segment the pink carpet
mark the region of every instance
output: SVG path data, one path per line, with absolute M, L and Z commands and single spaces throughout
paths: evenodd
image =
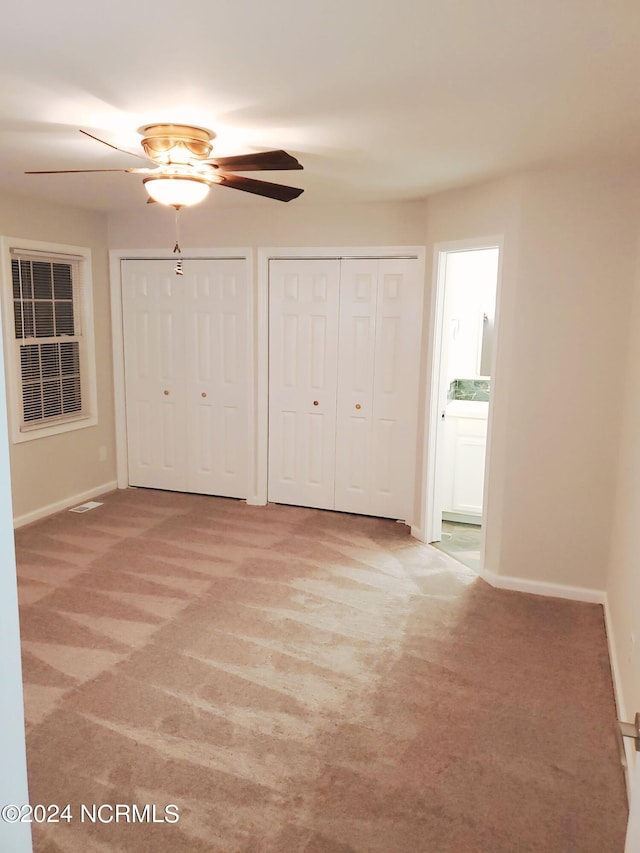
M 234 500 L 129 489 L 104 496 L 104 506 L 83 515 L 66 512 L 17 531 L 31 803 L 70 805 L 71 820 L 33 826 L 36 853 L 199 853 L 321 853 L 503 852 L 622 853 L 627 800 L 614 734 L 615 710 L 601 607 L 494 590 L 448 556 L 411 538 L 405 526 L 383 520 L 283 506 L 253 507 Z M 103 805 L 103 821 L 121 804 L 118 822 L 92 822 L 92 806 Z M 161 822 L 167 804 L 177 806 L 178 822 Z

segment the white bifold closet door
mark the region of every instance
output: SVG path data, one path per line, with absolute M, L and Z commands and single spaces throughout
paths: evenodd
M 337 360 L 338 356 L 339 263 L 335 260 L 307 260 L 300 262 L 271 260 L 269 276 L 270 322 L 269 391 L 269 501 L 320 508 L 333 508 L 334 488 Z
M 248 298 L 245 265 L 242 259 L 184 259 L 184 276 L 176 276 L 174 260 L 123 260 L 122 265 L 122 288 L 129 481 L 131 485 L 233 497 L 247 497 L 248 414 L 247 373 Z
M 417 273 L 417 261 L 413 259 L 380 259 L 372 260 L 346 259 L 341 262 L 339 351 L 338 357 L 335 486 L 335 510 L 406 520 L 410 518 L 414 499 L 418 385 L 422 307 L 422 289 Z
M 271 501 L 403 519 L 410 518 L 414 495 L 419 359 L 422 307 L 422 289 L 416 259 L 357 259 L 301 260 L 270 261 L 270 342 L 269 497 Z

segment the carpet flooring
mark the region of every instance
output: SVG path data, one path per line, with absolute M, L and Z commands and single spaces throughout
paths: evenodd
M 452 558 L 411 538 L 403 525 L 384 520 L 284 506 L 252 507 L 235 500 L 132 489 L 104 495 L 104 505 L 86 514 L 63 513 L 16 531 L 31 803 L 69 805 L 66 821 L 33 824 L 35 853 L 228 853 L 469 852 L 622 853 L 627 802 L 614 733 L 615 710 L 601 607 L 492 589 Z

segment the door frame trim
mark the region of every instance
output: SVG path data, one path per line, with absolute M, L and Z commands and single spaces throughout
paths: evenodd
M 255 307 L 256 337 L 255 341 L 256 369 L 255 375 L 257 383 L 255 400 L 256 410 L 253 454 L 256 461 L 254 489 L 255 500 L 246 501 L 260 505 L 267 504 L 268 484 L 268 413 L 269 311 L 269 260 L 304 259 L 380 259 L 409 258 L 418 260 L 420 280 L 425 284 L 426 246 L 399 246 L 331 247 L 262 247 L 257 249 L 257 257 Z M 414 516 L 418 508 L 414 506 Z M 418 425 L 418 438 L 421 431 Z M 422 327 L 422 336 L 426 332 Z
M 412 527 L 412 534 L 422 542 L 431 542 L 435 505 L 437 446 L 437 439 L 440 426 L 439 417 L 439 388 L 442 360 L 442 330 L 444 310 L 445 272 L 443 256 L 451 252 L 476 250 L 497 247 L 499 251 L 498 258 L 494 330 L 494 343 L 491 368 L 492 383 L 496 383 L 497 355 L 500 345 L 500 323 L 504 253 L 504 235 L 489 235 L 487 236 L 435 243 L 433 247 L 431 307 L 428 352 L 426 361 L 424 395 L 425 404 L 422 442 L 421 502 L 419 526 Z M 494 408 L 493 395 L 489 402 L 482 523 L 482 536 L 480 562 L 482 571 L 484 567 L 485 544 L 489 535 L 487 507 L 490 499 L 490 470 L 491 464 Z
M 112 357 L 114 384 L 115 437 L 117 481 L 118 488 L 127 488 L 129 484 L 125 390 L 124 338 L 122 301 L 122 262 L 128 260 L 175 260 L 175 256 L 171 250 L 145 249 L 114 249 L 109 251 L 109 270 L 112 335 Z M 182 259 L 240 260 L 244 261 L 248 287 L 247 316 L 249 330 L 254 328 L 253 254 L 251 248 L 231 248 L 227 249 L 189 249 L 182 252 Z M 248 434 L 250 448 L 255 447 L 255 360 L 254 335 L 248 334 L 247 351 Z M 251 452 L 248 461 L 248 502 L 252 502 L 251 485 L 254 481 L 255 458 Z

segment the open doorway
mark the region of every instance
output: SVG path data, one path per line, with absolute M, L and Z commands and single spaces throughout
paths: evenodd
M 437 250 L 437 284 L 432 389 L 431 423 L 432 459 L 429 488 L 430 508 L 427 521 L 427 540 L 476 571 L 480 571 L 483 540 L 484 486 L 486 477 L 487 437 L 494 357 L 496 324 L 496 299 L 500 253 L 496 243 L 457 248 Z

